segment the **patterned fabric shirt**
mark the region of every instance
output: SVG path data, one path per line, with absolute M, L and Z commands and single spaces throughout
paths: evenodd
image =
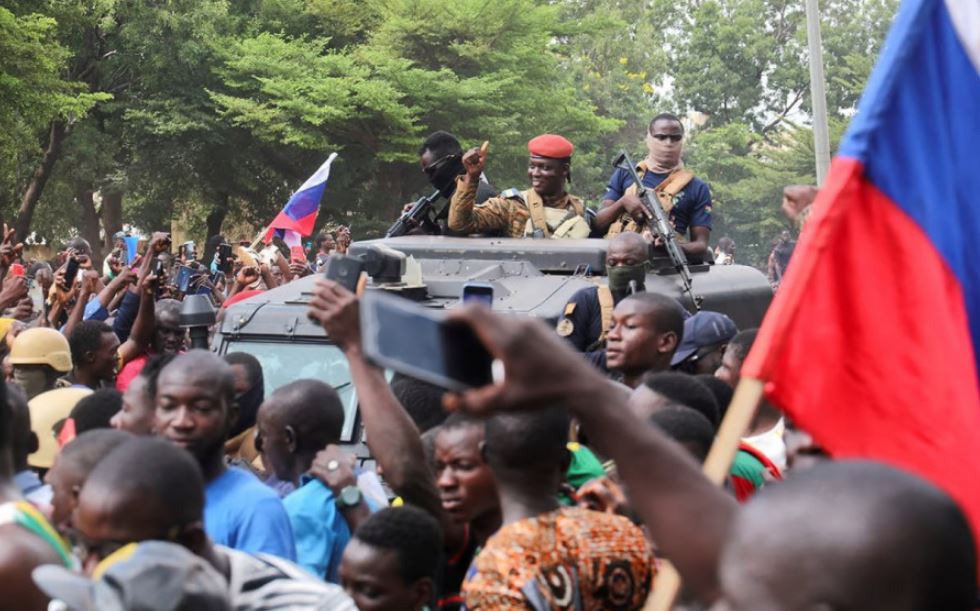
M 460 180 L 450 203 L 448 226 L 452 231 L 463 234 L 504 232 L 508 237 L 517 238 L 523 237 L 530 214 L 528 207 L 517 198 L 491 197 L 481 204 L 476 205 L 476 186 Z M 566 193 L 565 197 L 549 207 L 564 209 L 576 208 L 585 210 L 581 199 Z
M 491 537 L 472 565 L 462 589 L 468 610 L 529 608 L 540 610 L 607 609 L 641 609 L 647 597 L 655 570 L 653 555 L 641 530 L 626 518 L 575 507 L 567 507 L 505 526 Z
M 215 546 L 215 551 L 227 559 L 229 566 L 229 592 L 234 611 L 356 611 L 356 606 L 339 586 L 322 582 L 291 562 L 266 554 L 251 554 L 220 546 Z

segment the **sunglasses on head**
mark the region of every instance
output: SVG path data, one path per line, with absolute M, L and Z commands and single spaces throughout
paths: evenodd
M 666 141 L 668 140 L 675 143 L 679 142 L 683 139 L 683 135 L 673 134 L 651 134 L 652 137 L 660 141 Z

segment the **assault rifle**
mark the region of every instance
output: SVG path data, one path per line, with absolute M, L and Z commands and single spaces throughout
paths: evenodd
M 629 172 L 637 188 L 637 195 L 647 212 L 649 217 L 648 225 L 653 234 L 662 242 L 673 265 L 680 277 L 683 285 L 683 292 L 689 296 L 696 310 L 700 311 L 703 298 L 694 294 L 692 286 L 692 277 L 687 262 L 686 256 L 677 244 L 673 228 L 652 189 L 644 187 L 633 163 L 626 151 L 622 151 L 621 155 L 613 162 L 615 167 Z
M 388 230 L 385 237 L 396 237 L 404 235 L 413 228 L 431 222 L 429 218 L 429 211 L 435 202 L 439 200 L 442 195 L 441 190 L 435 190 L 432 194 L 419 198 L 408 211 L 402 214 L 399 218 Z

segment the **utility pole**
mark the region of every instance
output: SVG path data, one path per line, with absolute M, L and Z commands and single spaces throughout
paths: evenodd
M 826 177 L 830 163 L 830 149 L 824 73 L 822 55 L 822 46 L 820 30 L 820 18 L 818 0 L 805 0 L 806 9 L 812 112 L 813 110 L 812 122 L 813 128 L 817 185 L 822 185 Z

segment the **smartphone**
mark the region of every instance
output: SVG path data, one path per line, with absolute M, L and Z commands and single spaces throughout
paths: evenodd
M 69 289 L 73 286 L 80 266 L 79 261 L 74 257 L 70 257 L 67 263 L 66 270 L 64 276 L 64 281 L 65 287 Z
M 191 241 L 187 241 L 181 245 L 183 257 L 185 261 L 189 262 L 194 260 L 195 256 L 195 242 Z
M 181 293 L 187 293 L 190 287 L 190 282 L 194 273 L 194 270 L 188 266 L 180 265 L 177 269 L 174 284 Z
M 484 386 L 492 382 L 492 358 L 470 327 L 464 324 L 447 320 L 445 312 L 429 310 L 407 299 L 378 290 L 370 290 L 363 296 L 361 308 L 361 327 L 365 353 L 368 358 L 380 365 L 454 391 Z
M 484 304 L 488 308 L 492 308 L 493 304 L 493 287 L 490 283 L 476 282 L 466 282 L 463 287 L 461 297 L 461 302 L 466 303 L 472 301 Z
M 352 292 L 356 292 L 358 283 L 364 264 L 361 259 L 349 256 L 336 254 L 328 256 L 324 269 L 324 274 L 326 278 L 334 281 Z
M 218 254 L 219 258 L 218 265 L 218 269 L 226 275 L 231 274 L 233 266 L 232 253 L 232 245 L 227 243 L 221 243 L 218 247 Z
M 164 274 L 164 265 L 163 260 L 157 259 L 152 263 L 152 274 L 156 276 L 158 280 L 163 278 Z

